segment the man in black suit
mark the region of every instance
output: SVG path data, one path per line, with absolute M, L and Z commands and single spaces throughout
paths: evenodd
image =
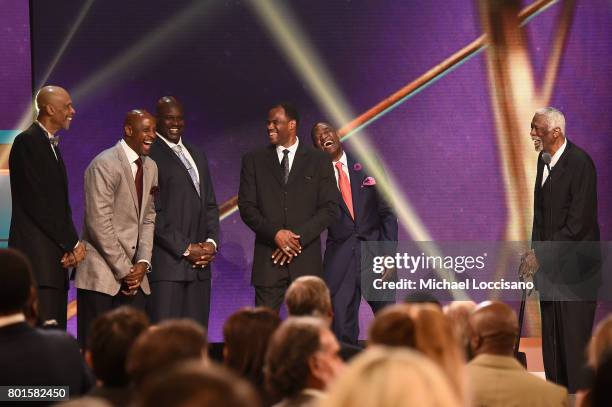
M 175 97 L 162 97 L 157 104 L 157 121 L 158 139 L 152 147 L 150 156 L 158 165 L 159 188 L 155 201 L 157 215 L 151 272 L 149 278 L 151 285 L 151 296 L 149 300 L 150 316 L 154 322 L 169 318 L 179 318 L 186 317 L 194 319 L 204 326 L 208 325 L 210 303 L 211 275 L 210 265 L 216 253 L 219 231 L 219 213 L 206 156 L 192 145 L 185 142 L 183 136 L 185 123 L 183 106 Z
M 9 246 L 20 250 L 29 258 L 32 263 L 38 290 L 39 315 L 41 320 L 49 322 L 55 320 L 59 328 L 66 329 L 68 277 L 67 269 L 74 267 L 85 257 L 85 245 L 79 242 L 77 233 L 72 220 L 72 214 L 68 197 L 68 187 L 66 169 L 58 145 L 58 136 L 54 135 L 61 129 L 68 129 L 75 113 L 70 96 L 65 89 L 55 86 L 46 86 L 41 89 L 36 98 L 38 113 L 37 120 L 26 130 L 16 137 L 10 153 L 9 164 L 12 201 L 12 214 L 9 238 Z
M 544 366 L 547 379 L 568 387 L 569 393 L 574 393 L 582 383 L 581 371 L 584 365 L 584 350 L 590 338 L 595 313 L 597 289 L 600 283 L 599 254 L 598 242 L 600 238 L 597 214 L 596 168 L 589 154 L 565 138 L 565 117 L 556 108 L 548 107 L 537 110 L 531 122 L 531 135 L 537 150 L 542 149 L 539 155 L 534 195 L 534 217 L 532 235 L 534 250 L 527 254 L 527 263 L 539 264 L 540 268 L 535 275 L 535 282 L 541 296 L 542 333 Z
M 238 202 L 241 218 L 256 234 L 251 282 L 255 289 L 256 305 L 269 307 L 278 310 L 283 302 L 285 291 L 291 282 L 301 275 L 322 275 L 320 235 L 338 216 L 338 191 L 334 184 L 334 177 L 329 157 L 324 153 L 304 144 L 297 137 L 299 117 L 296 109 L 287 104 L 279 104 L 269 110 L 267 124 L 269 146 L 243 155 Z
M 0 249 L 0 321 L 0 386 L 69 386 L 69 396 L 75 396 L 86 393 L 93 384 L 93 379 L 82 357 L 76 341 L 66 333 L 57 329 L 45 330 L 33 328 L 25 322 L 24 308 L 36 289 L 29 262 L 21 253 L 12 249 Z
M 358 341 L 359 331 L 358 315 L 362 295 L 361 242 L 389 242 L 394 250 L 398 237 L 398 222 L 393 210 L 377 190 L 375 179 L 369 176 L 359 163 L 350 155 L 344 151 L 337 132 L 330 124 L 319 122 L 313 127 L 311 133 L 313 144 L 319 149 L 327 153 L 332 160 L 338 188 L 341 194 L 340 206 L 341 210 L 337 219 L 329 226 L 324 259 L 324 278 L 330 289 L 334 314 L 333 330 L 340 341 L 356 345 Z M 367 298 L 374 314 L 389 303 L 386 301 L 374 301 L 380 298 Z

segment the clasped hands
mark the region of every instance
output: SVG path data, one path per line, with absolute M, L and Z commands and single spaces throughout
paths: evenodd
M 79 263 L 83 261 L 86 255 L 86 251 L 85 244 L 80 241 L 74 248 L 71 252 L 65 252 L 60 261 L 62 268 L 71 268 L 76 267 Z
M 284 265 L 285 263 L 289 264 L 293 258 L 300 254 L 302 250 L 299 240 L 300 236 L 289 230 L 281 229 L 276 234 L 274 240 L 278 248 L 273 253 L 271 257 L 274 264 Z
M 535 252 L 533 249 L 525 252 L 521 255 L 521 262 L 519 268 L 519 276 L 525 278 L 531 278 L 538 270 L 540 266 L 535 254 Z
M 213 243 L 209 242 L 202 242 L 198 243 L 191 243 L 188 248 L 190 254 L 185 258 L 191 262 L 193 268 L 203 268 L 209 265 L 213 260 L 216 254 L 216 249 Z
M 149 268 L 149 266 L 146 262 L 142 261 L 135 264 L 130 270 L 129 274 L 125 277 L 123 279 L 121 287 L 121 292 L 125 295 L 131 296 L 136 295 L 137 291 Z

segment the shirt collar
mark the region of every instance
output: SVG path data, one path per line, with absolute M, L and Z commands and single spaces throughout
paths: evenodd
M 171 149 L 176 146 L 181 146 L 182 149 L 185 149 L 185 147 L 182 141 L 182 137 L 180 138 L 178 143 L 175 143 L 163 136 L 158 132 L 156 132 L 157 136 L 163 140 Z
M 280 145 L 276 146 L 276 150 L 280 157 L 281 155 L 282 157 L 283 152 L 285 149 L 289 150 L 289 154 L 295 154 L 299 144 L 299 139 L 300 138 L 296 137 L 296 141 L 292 146 L 288 147 L 284 147 Z
M 46 133 L 48 138 L 55 136 L 51 132 L 47 130 L 43 124 L 37 120 L 34 122 Z
M 337 162 L 341 162 L 344 167 L 344 168 L 348 168 L 348 161 L 346 153 L 343 151 L 341 156 L 338 160 L 333 162 L 334 167 Z
M 17 313 L 0 317 L 0 328 L 25 321 L 25 316 L 22 311 Z
M 555 166 L 558 161 L 563 153 L 567 145 L 567 138 L 565 138 L 564 142 L 562 145 L 555 153 L 552 157 L 551 159 L 550 166 L 551 168 Z
M 126 143 L 124 139 L 122 139 L 120 143 L 127 157 L 128 161 L 130 164 L 135 162 L 140 156 Z

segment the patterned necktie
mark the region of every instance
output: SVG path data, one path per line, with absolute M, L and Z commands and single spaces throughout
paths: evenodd
M 175 145 L 172 149 L 180 159 L 184 166 L 186 168 L 194 186 L 199 196 L 200 194 L 200 185 L 198 181 L 197 175 L 195 170 L 185 156 L 182 151 L 182 147 L 179 145 Z
M 283 171 L 283 175 L 284 183 L 286 184 L 288 180 L 290 169 L 289 163 L 289 159 L 288 155 L 290 151 L 286 149 L 282 151 L 284 155 L 281 163 L 281 167 Z
M 60 161 L 59 160 L 59 157 L 58 152 L 59 152 L 58 148 L 59 140 L 59 136 L 53 136 L 49 135 L 48 138 L 51 145 L 52 150 L 54 153 L 56 160 Z
M 349 180 L 342 168 L 343 163 L 339 161 L 335 163 L 338 174 L 338 186 L 341 193 L 343 199 L 347 207 L 352 218 L 354 219 L 354 215 L 352 197 L 352 193 Z
M 134 162 L 137 166 L 137 171 L 135 177 L 135 183 L 137 194 L 138 200 L 138 204 L 139 212 L 141 211 L 143 191 L 143 175 L 142 160 L 140 157 Z

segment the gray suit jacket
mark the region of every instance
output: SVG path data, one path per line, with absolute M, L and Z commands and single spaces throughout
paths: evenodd
M 153 193 L 158 184 L 158 175 L 156 163 L 149 158 L 143 157 L 144 179 L 143 183 L 142 212 L 138 213 L 137 193 L 129 162 L 120 143 L 100 153 L 90 164 L 85 173 L 85 213 L 83 239 L 86 243 L 87 255 L 84 261 L 78 266 L 75 278 L 76 287 L 115 296 L 120 290 L 122 279 L 127 276 L 134 263 L 139 260 L 151 261 L 155 221 L 154 197 Z M 151 293 L 146 275 L 141 284 L 141 288 L 146 295 Z

